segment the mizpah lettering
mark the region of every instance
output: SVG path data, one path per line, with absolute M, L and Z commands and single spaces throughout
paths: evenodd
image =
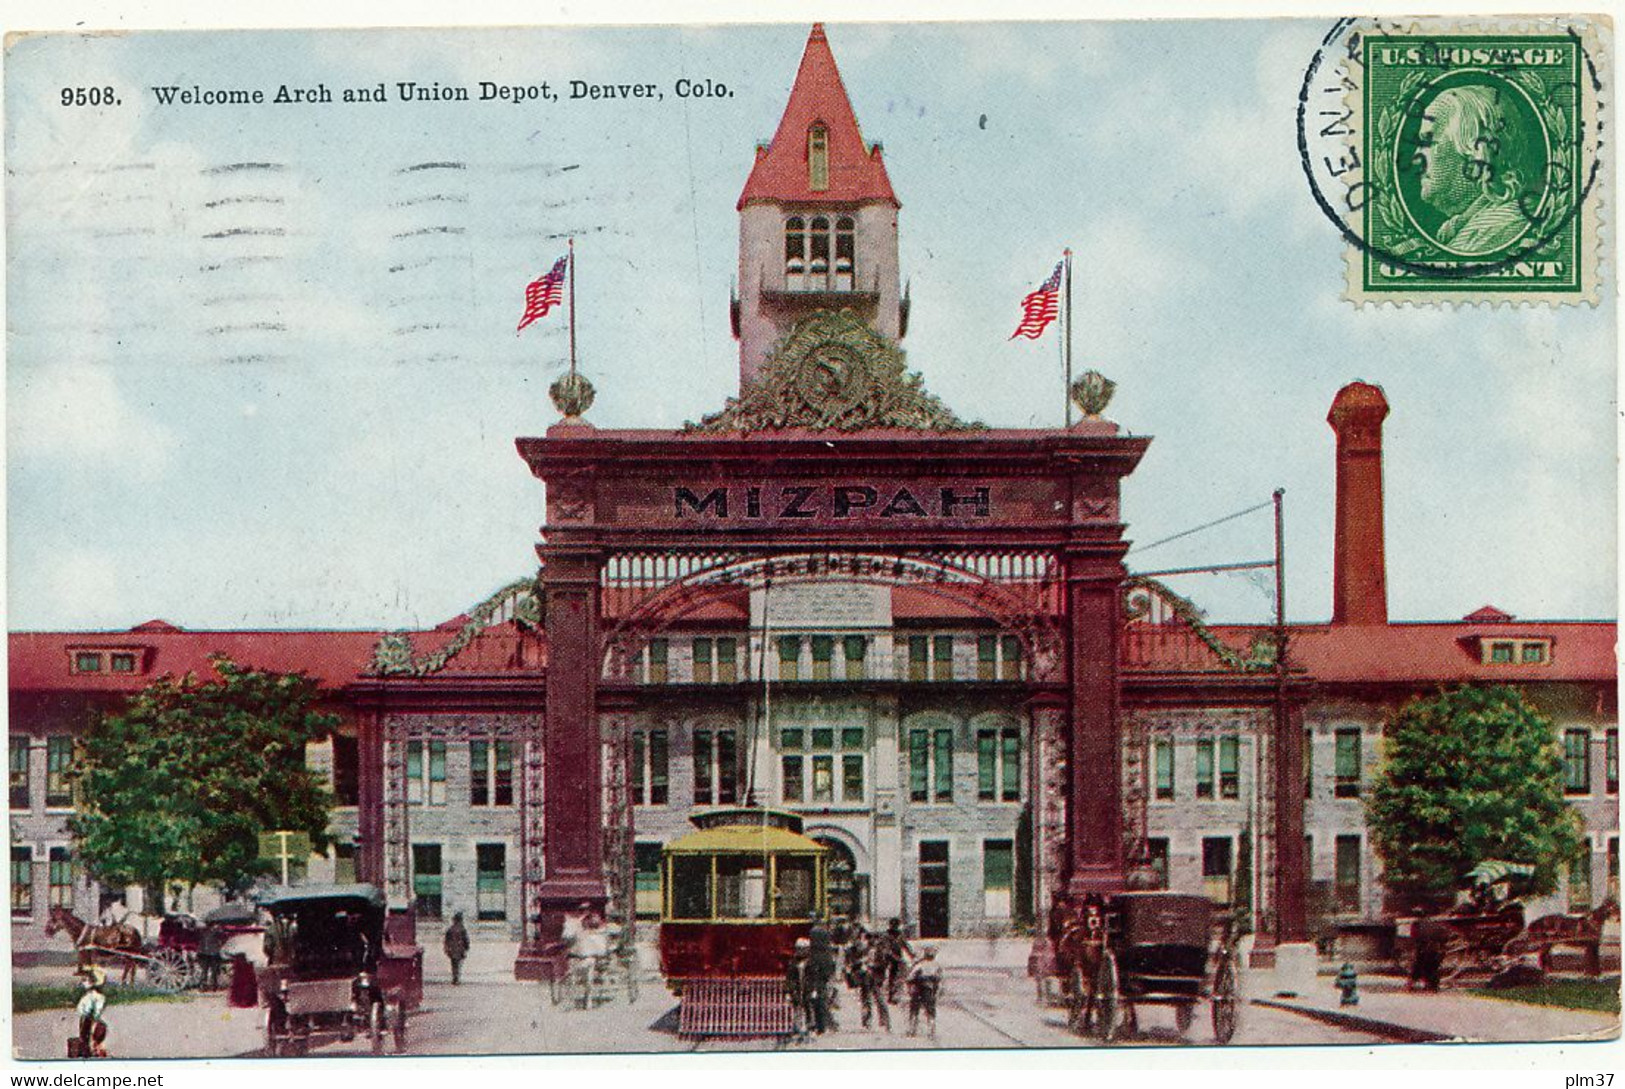
M 772 487 L 673 487 L 673 516 L 680 520 L 726 521 L 831 519 L 839 520 L 919 518 L 936 519 L 989 519 L 993 513 L 989 486 L 924 488 L 914 487 L 879 488 L 864 483 L 827 486 L 787 485 Z

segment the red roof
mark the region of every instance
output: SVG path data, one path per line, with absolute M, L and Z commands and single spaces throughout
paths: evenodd
M 789 99 L 774 137 L 766 148 L 758 148 L 756 160 L 737 205 L 739 209 L 755 201 L 822 203 L 886 202 L 898 207 L 878 146 L 866 146 L 821 23 L 813 26 Z M 821 190 L 811 190 L 808 160 L 808 138 L 814 124 L 822 122 L 828 132 L 828 186 Z
M 43 690 L 139 691 L 163 674 L 179 676 L 192 671 L 202 677 L 213 677 L 210 655 L 223 654 L 242 665 L 278 672 L 303 672 L 330 688 L 352 682 L 367 666 L 381 633 L 374 631 L 190 631 L 154 629 L 144 624 L 140 630 L 109 632 L 10 633 L 9 638 L 9 686 L 12 691 Z M 69 649 L 106 652 L 127 649 L 143 654 L 144 669 L 134 673 L 112 673 L 104 661 L 101 672 L 73 672 Z

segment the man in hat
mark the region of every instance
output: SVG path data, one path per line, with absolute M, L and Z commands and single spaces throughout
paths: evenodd
M 912 958 L 912 950 L 902 931 L 900 919 L 894 917 L 888 921 L 887 930 L 877 939 L 882 967 L 881 981 L 884 985 L 888 1001 L 895 1005 L 899 999 L 899 990 L 905 974 L 906 965 Z
M 80 1055 L 84 1057 L 106 1057 L 107 1053 L 104 1042 L 107 1034 L 107 1026 L 103 1016 L 106 1003 L 105 988 L 106 976 L 104 970 L 93 963 L 78 970 L 83 992 L 76 1008 L 79 1024 L 79 1037 Z
M 908 975 L 908 986 L 910 999 L 908 1036 L 916 1035 L 918 1020 L 921 1013 L 925 1014 L 929 1036 L 935 1037 L 935 1029 L 937 998 L 942 982 L 942 969 L 935 959 L 937 951 L 934 946 L 923 946 L 921 957 L 913 966 Z
M 463 921 L 463 913 L 454 913 L 453 923 L 447 928 L 443 938 L 443 949 L 451 968 L 451 981 L 453 985 L 459 985 L 461 966 L 470 949 L 470 938 Z
M 786 967 L 786 996 L 791 1009 L 793 1021 L 793 1034 L 796 1039 L 805 1039 L 812 1025 L 810 964 L 811 944 L 809 938 L 798 938 Z

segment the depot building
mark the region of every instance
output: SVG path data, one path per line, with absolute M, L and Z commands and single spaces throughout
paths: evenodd
M 1589 837 L 1550 907 L 1583 910 L 1618 892 L 1615 624 L 1521 619 L 1488 606 L 1460 619 L 1398 624 L 1387 619 L 1381 427 L 1391 408 L 1380 389 L 1357 381 L 1328 392 L 1327 472 L 1336 475 L 1334 587 L 1328 622 L 1290 624 L 1284 662 L 1272 626 L 1204 625 L 1184 600 L 1126 571 L 1117 489 L 1148 446 L 1096 412 L 1067 429 L 1021 431 L 970 426 L 902 369 L 910 313 L 898 257 L 899 208 L 880 148 L 862 137 L 822 27 L 814 27 L 773 140 L 754 151 L 739 198 L 739 288 L 729 305 L 740 358 L 739 395 L 688 432 L 597 429 L 570 388 L 555 391 L 562 419 L 543 436 L 518 440 L 546 503 L 540 570 L 432 629 L 417 631 L 198 631 L 155 619 L 118 631 L 9 634 L 13 948 L 39 949 L 51 906 L 93 916 L 110 896 L 144 910 L 140 890 L 100 888 L 78 863 L 69 829 L 74 738 L 99 715 L 162 675 L 209 674 L 209 656 L 316 677 L 343 726 L 307 754 L 334 789 L 333 850 L 300 866 L 307 881 L 373 880 L 427 924 L 463 912 L 478 940 L 520 941 L 520 962 L 567 905 L 593 899 L 628 920 L 659 914 L 661 846 L 686 833 L 694 810 L 753 803 L 793 810 L 830 853 L 832 910 L 876 920 L 899 917 L 921 937 L 1044 933 L 1045 916 L 1083 895 L 1136 883 L 1193 892 L 1249 909 L 1260 933 L 1287 941 L 1383 919 L 1390 911 L 1362 809 L 1391 714 L 1408 699 L 1462 683 L 1515 684 L 1556 725 L 1569 794 Z

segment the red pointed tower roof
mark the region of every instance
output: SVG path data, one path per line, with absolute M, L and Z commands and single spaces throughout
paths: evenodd
M 770 145 L 758 149 L 756 160 L 738 203 L 739 209 L 754 201 L 799 202 L 815 203 L 883 201 L 899 206 L 882 161 L 881 148 L 866 146 L 821 23 L 813 25 L 786 108 Z M 816 123 L 824 124 L 828 138 L 828 187 L 812 190 L 808 158 L 809 134 Z

